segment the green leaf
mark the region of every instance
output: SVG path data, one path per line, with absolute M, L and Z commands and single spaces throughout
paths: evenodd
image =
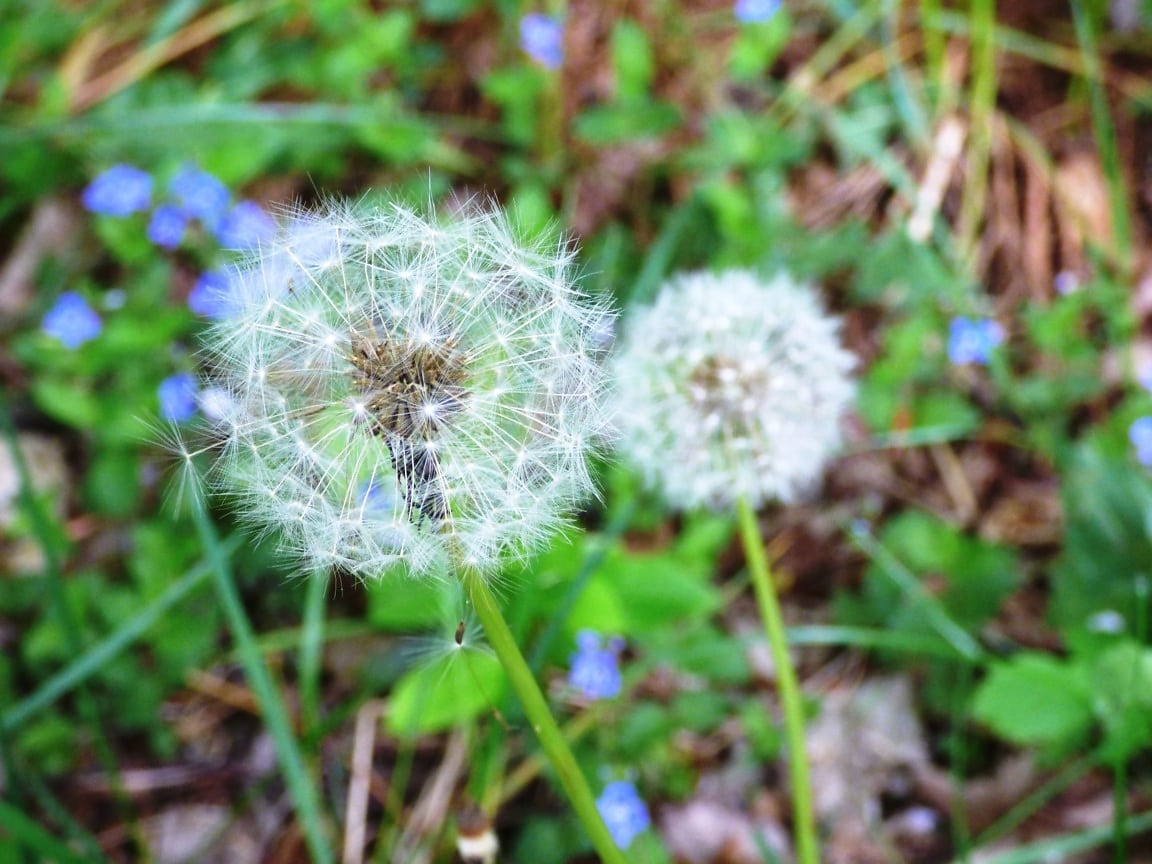
M 85 477 L 84 490 L 85 501 L 94 513 L 122 518 L 132 513 L 138 504 L 140 489 L 138 479 L 140 471 L 139 459 L 134 451 L 116 447 L 99 449 Z
M 1106 611 L 1119 611 L 1129 622 L 1140 620 L 1138 577 L 1152 575 L 1152 483 L 1143 471 L 1134 470 L 1131 461 L 1107 456 L 1105 440 L 1092 440 L 1077 448 L 1063 477 L 1061 494 L 1066 524 L 1062 550 L 1054 569 L 1051 617 L 1056 626 L 1066 630 L 1084 628 L 1095 614 Z
M 37 405 L 50 416 L 68 425 L 78 428 L 93 428 L 100 413 L 100 405 L 95 395 L 82 383 L 42 377 L 32 381 L 32 395 Z
M 660 137 L 677 127 L 681 121 L 680 111 L 674 104 L 661 101 L 645 101 L 633 103 L 593 106 L 577 117 L 574 123 L 574 130 L 578 136 L 593 145 L 605 145 L 621 143 L 625 141 Z
M 1131 640 L 1127 639 L 1102 653 L 1088 664 L 1088 678 L 1092 683 L 1092 693 L 1095 712 L 1105 731 L 1105 747 L 1113 759 L 1125 759 L 1152 743 L 1152 724 L 1148 721 L 1152 713 L 1152 651 Z
M 1070 743 L 1087 732 L 1094 721 L 1092 694 L 1077 667 L 1043 654 L 1027 652 L 994 666 L 988 676 L 977 689 L 973 705 L 973 716 L 1005 740 L 1022 745 L 1044 745 Z
M 411 579 L 399 574 L 387 574 L 377 581 L 365 584 L 368 601 L 367 619 L 372 626 L 388 632 L 419 630 L 442 622 L 445 618 L 446 605 L 457 589 L 448 583 Z
M 738 80 L 746 80 L 762 74 L 775 60 L 792 35 L 792 21 L 786 10 L 781 9 L 765 23 L 741 26 L 739 34 L 731 50 L 728 64 L 731 75 Z
M 638 103 L 647 96 L 654 72 L 654 62 L 651 49 L 646 35 L 640 26 L 633 21 L 624 19 L 617 22 L 614 27 L 611 38 L 611 55 L 616 76 L 617 96 L 620 101 Z
M 502 700 L 507 684 L 505 675 L 497 659 L 492 655 L 476 652 L 452 653 L 441 662 L 417 667 L 404 674 L 397 683 L 390 699 L 386 722 L 391 733 L 406 737 L 441 731 L 466 722 L 486 712 L 493 711 Z
M 624 634 L 656 632 L 676 623 L 706 618 L 720 606 L 720 598 L 716 589 L 709 581 L 709 570 L 687 561 L 673 553 L 643 554 L 627 554 L 617 551 L 607 557 L 596 577 L 615 586 L 625 621 Z

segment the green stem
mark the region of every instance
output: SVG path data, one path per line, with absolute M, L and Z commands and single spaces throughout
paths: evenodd
M 604 864 L 626 864 L 626 860 L 615 843 L 600 815 L 591 791 L 502 615 L 493 594 L 484 580 L 472 573 L 461 576 L 465 589 L 488 638 L 509 679 L 536 734 L 557 775 L 564 790 Z
M 329 581 L 326 573 L 312 572 L 307 575 L 306 597 L 298 655 L 301 717 L 304 734 L 312 740 L 318 735 L 321 719 L 320 679 L 322 671 L 322 659 L 324 643 L 326 596 Z
M 737 503 L 740 531 L 750 573 L 776 670 L 779 694 L 782 705 L 793 809 L 793 823 L 798 864 L 820 864 L 812 799 L 812 792 L 806 755 L 802 697 L 796 675 L 788 653 L 781 610 L 754 511 L 745 498 L 741 497 Z

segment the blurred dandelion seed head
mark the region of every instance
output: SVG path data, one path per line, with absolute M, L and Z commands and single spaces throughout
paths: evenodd
M 744 495 L 755 505 L 771 499 L 787 500 L 818 476 L 826 460 L 840 443 L 839 419 L 853 398 L 854 386 L 849 376 L 856 360 L 838 344 L 839 321 L 824 313 L 813 290 L 782 274 L 767 282 L 749 271 L 734 270 L 719 274 L 697 273 L 677 277 L 664 287 L 654 303 L 631 316 L 615 359 L 616 419 L 623 449 L 651 485 L 661 490 L 668 501 L 682 510 L 698 506 L 725 508 Z
M 446 221 L 397 203 L 371 207 L 333 204 L 317 212 L 291 212 L 274 236 L 228 276 L 228 304 L 206 333 L 206 388 L 229 410 L 207 412 L 219 454 L 208 482 L 254 525 L 278 530 L 288 548 L 311 566 L 337 567 L 366 578 L 403 565 L 413 576 L 447 576 L 451 559 L 489 575 L 508 557 L 522 556 L 562 525 L 565 512 L 593 491 L 586 458 L 607 430 L 600 338 L 608 308 L 583 296 L 572 283 L 572 250 L 561 244 L 522 241 L 502 212 L 475 209 Z

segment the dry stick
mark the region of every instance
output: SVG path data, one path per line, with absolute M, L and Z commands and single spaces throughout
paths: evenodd
M 362 864 L 366 838 L 366 819 L 369 796 L 376 728 L 386 704 L 380 700 L 371 700 L 363 705 L 357 713 L 354 729 L 353 749 L 345 815 L 345 827 L 343 845 L 342 864 Z

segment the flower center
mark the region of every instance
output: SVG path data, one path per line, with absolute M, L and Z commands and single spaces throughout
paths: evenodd
M 768 371 L 723 355 L 704 358 L 689 375 L 689 396 L 709 426 L 723 428 L 736 435 L 747 434 L 752 428 L 760 395 L 767 390 L 769 381 Z
M 389 449 L 392 465 L 403 488 L 410 518 L 418 521 L 422 516 L 439 522 L 448 515 L 448 507 L 440 481 L 440 469 L 435 440 L 463 407 L 469 392 L 465 386 L 466 358 L 455 339 L 428 330 L 408 334 L 402 339 L 381 336 L 374 330 L 370 333 L 352 332 L 349 355 L 354 386 L 358 390 L 371 433 L 384 439 Z

